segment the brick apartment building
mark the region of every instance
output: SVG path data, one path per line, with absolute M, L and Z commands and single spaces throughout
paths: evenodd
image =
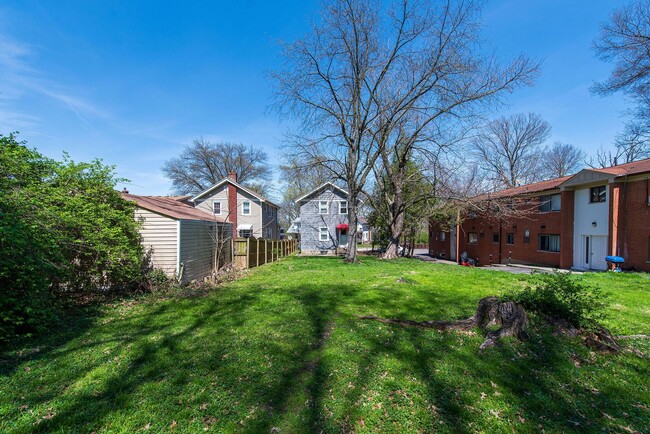
M 622 256 L 625 260 L 622 269 L 650 272 L 650 159 L 643 160 L 602 169 L 585 169 L 573 175 L 500 191 L 490 197 L 497 198 L 524 198 L 530 211 L 518 216 L 505 219 L 488 215 L 464 216 L 460 225 L 431 222 L 429 230 L 429 253 L 434 256 L 457 260 L 460 253 L 467 252 L 470 258 L 478 258 L 481 265 L 493 263 L 524 263 L 579 270 L 607 270 L 606 255 Z

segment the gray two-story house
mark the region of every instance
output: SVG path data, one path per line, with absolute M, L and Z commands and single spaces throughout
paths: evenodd
M 270 239 L 280 239 L 280 232 L 278 222 L 278 211 L 279 207 L 259 194 L 238 183 L 236 174 L 230 172 L 229 176 L 189 200 L 196 208 L 232 223 L 236 237 L 250 237 Z
M 337 249 L 347 246 L 348 241 L 349 220 L 348 215 L 348 192 L 330 182 L 327 182 L 295 201 L 300 207 L 300 228 L 301 250 L 302 254 L 313 255 L 322 255 L 335 254 Z

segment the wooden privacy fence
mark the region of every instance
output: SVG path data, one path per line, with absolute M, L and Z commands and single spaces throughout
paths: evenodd
M 252 238 L 238 238 L 233 241 L 234 245 L 233 252 L 234 257 L 233 260 L 234 265 L 241 268 L 250 268 L 276 261 L 297 251 L 298 245 L 298 240 L 272 240 Z

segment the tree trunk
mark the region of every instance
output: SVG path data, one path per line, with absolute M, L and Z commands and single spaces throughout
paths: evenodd
M 388 239 L 389 242 L 385 252 L 382 256 L 382 259 L 395 259 L 399 257 L 399 247 L 404 228 L 404 215 L 402 183 L 401 180 L 390 180 L 393 182 L 395 190 L 393 200 L 387 208 L 388 219 L 390 232 Z
M 348 218 L 349 222 L 348 235 L 348 247 L 344 261 L 353 263 L 357 261 L 357 246 L 356 239 L 358 215 L 357 200 L 357 194 L 355 190 L 349 188 L 348 207 Z

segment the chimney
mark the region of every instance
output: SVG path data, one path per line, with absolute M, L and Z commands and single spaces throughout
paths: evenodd
M 237 182 L 237 173 L 235 172 L 229 172 L 227 177 L 235 182 Z

